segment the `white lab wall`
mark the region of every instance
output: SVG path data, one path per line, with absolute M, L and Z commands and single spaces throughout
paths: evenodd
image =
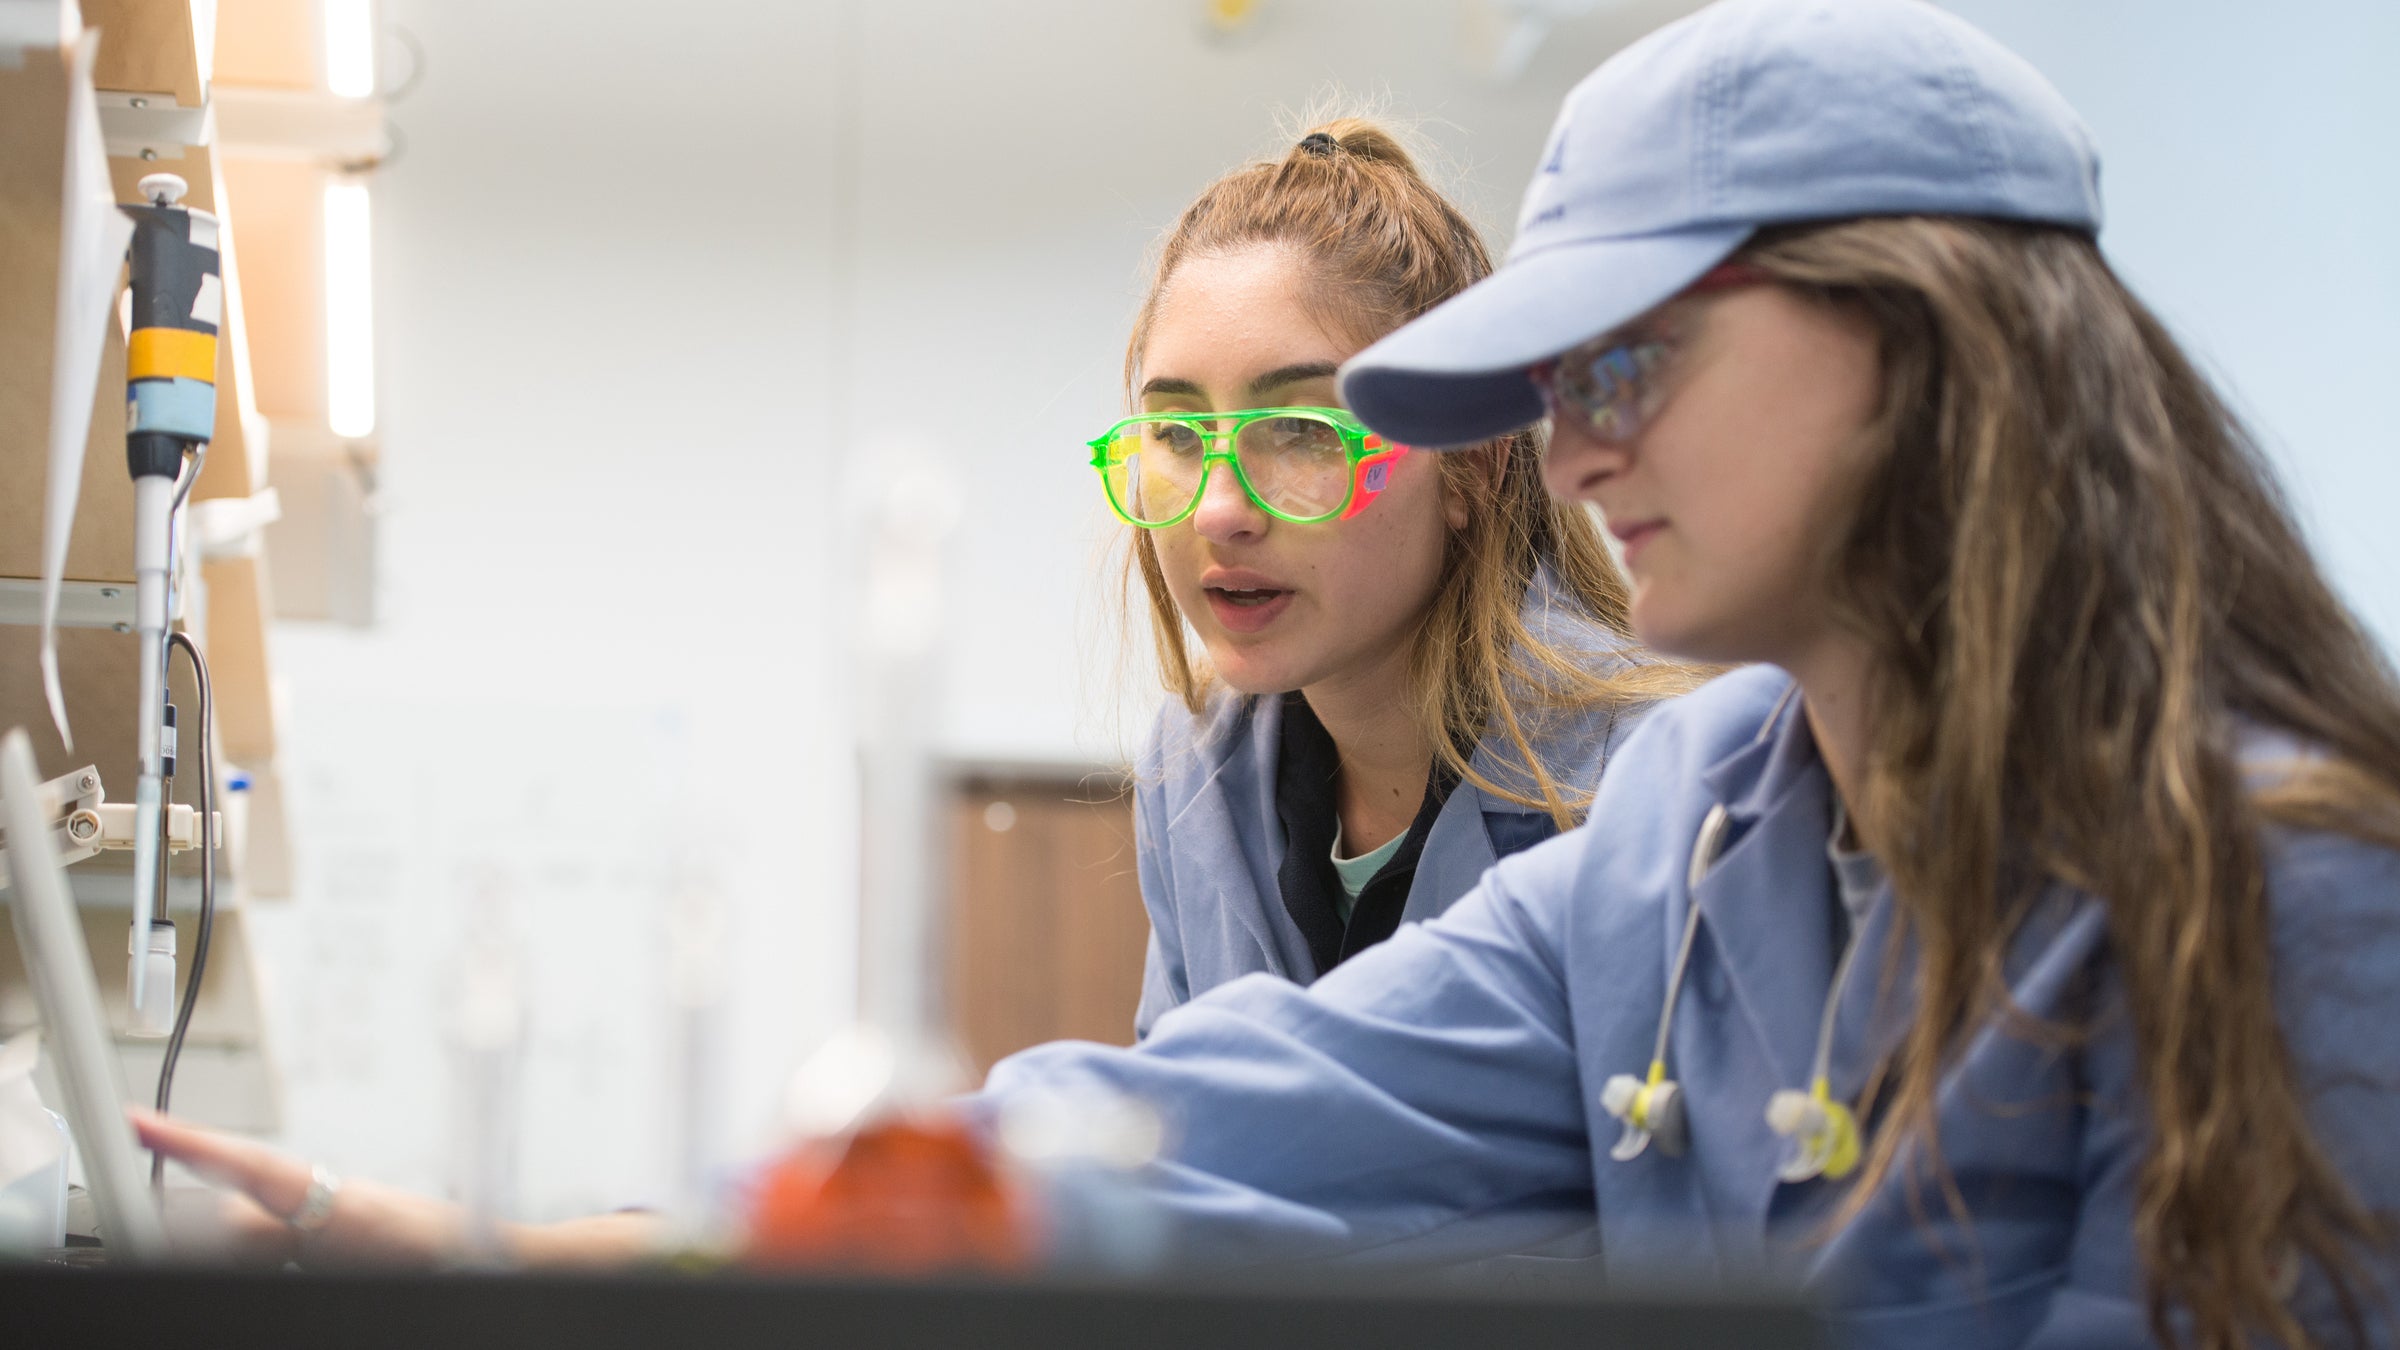
M 2275 457 L 2314 547 L 2342 592 L 2390 650 L 2400 647 L 2400 537 L 2388 523 L 2400 501 L 2400 441 L 2390 399 L 2400 361 L 2400 257 L 2393 249 L 2400 185 L 2400 6 L 2380 0 L 2263 4 L 2250 0 L 1944 0 L 2042 68 L 2087 119 L 2101 144 L 2108 221 L 2102 241 L 2113 262 L 2205 363 Z
M 1086 761 L 1120 754 L 1150 695 L 1116 685 L 1110 585 L 1095 564 L 1111 533 L 1079 444 L 1116 412 L 1122 340 L 1149 241 L 1208 177 L 1277 143 L 1277 115 L 1338 84 L 1422 119 L 1445 179 L 1500 238 L 1563 90 L 1613 48 L 1688 4 L 1624 3 L 1562 26 L 1517 83 L 1495 86 L 1467 69 L 1487 37 L 1464 0 L 1269 0 L 1259 32 L 1230 47 L 1202 41 L 1198 0 L 672 5 L 385 2 L 428 53 L 421 85 L 392 111 L 407 151 L 376 183 L 385 457 L 384 622 L 372 632 L 282 628 L 300 896 L 257 915 L 288 1083 L 289 1146 L 337 1165 L 427 1188 L 445 1184 L 449 1088 L 443 1038 L 453 959 L 468 916 L 493 893 L 521 933 L 533 1001 L 522 1206 L 545 1215 L 664 1194 L 662 907 L 676 867 L 705 866 L 735 919 L 727 1134 L 757 1143 L 788 1069 L 849 1007 L 853 927 L 844 505 L 912 450 L 946 453 L 967 493 L 943 741 L 956 755 Z M 2400 118 L 2376 63 L 2400 50 L 2387 8 L 2359 0 L 2277 22 L 2270 7 L 2103 0 L 1960 2 L 2058 78 L 2109 150 L 2110 252 L 2230 382 L 2267 433 L 2341 582 L 2388 636 L 2400 633 L 2391 543 L 2366 514 L 2397 484 L 2374 401 L 2400 353 L 2393 265 L 2380 243 L 2397 202 L 2386 138 Z M 2340 143 L 2295 159 L 2289 135 L 2310 127 Z
M 664 1197 L 664 904 L 677 860 L 705 866 L 725 889 L 735 922 L 730 1058 L 758 1065 L 726 1112 L 757 1122 L 796 1043 L 847 1004 L 849 816 L 841 717 L 825 700 L 844 610 L 828 572 L 827 434 L 809 416 L 825 399 L 828 204 L 819 188 L 830 116 L 824 15 L 781 4 L 670 25 L 655 5 L 580 6 L 401 4 L 383 7 L 427 52 L 420 86 L 392 111 L 406 148 L 376 184 L 383 421 L 383 623 L 370 633 L 287 625 L 276 634 L 288 698 L 299 895 L 258 915 L 274 977 L 291 1146 L 351 1169 L 430 1189 L 447 1184 L 452 1097 L 446 1048 L 457 954 L 471 915 L 495 892 L 521 936 L 530 1010 L 520 1195 L 535 1214 Z

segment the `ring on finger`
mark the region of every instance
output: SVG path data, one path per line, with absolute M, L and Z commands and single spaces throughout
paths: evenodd
M 290 1227 L 303 1233 L 312 1233 L 321 1229 L 330 1221 L 342 1184 L 338 1175 L 322 1164 L 312 1164 L 310 1183 L 299 1205 L 283 1218 Z

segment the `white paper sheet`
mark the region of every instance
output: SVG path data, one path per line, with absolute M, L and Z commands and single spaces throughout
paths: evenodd
M 57 665 L 56 622 L 64 565 L 75 513 L 107 325 L 114 313 L 118 276 L 134 227 L 115 202 L 91 79 L 100 34 L 86 29 L 70 59 L 69 96 L 46 503 L 44 516 L 41 670 L 50 711 L 65 748 L 73 750 Z

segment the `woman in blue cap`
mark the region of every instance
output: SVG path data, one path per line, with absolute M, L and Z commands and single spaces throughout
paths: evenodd
M 1154 1189 L 1188 1260 L 1248 1262 L 1310 1254 L 1445 1257 L 1517 1240 L 1539 1215 L 1599 1220 L 1610 1270 L 1795 1274 L 1828 1292 L 1859 1345 L 2232 1345 L 2389 1338 L 2400 1130 L 2400 696 L 2389 667 L 2317 573 L 2257 453 L 2204 379 L 2101 257 L 2096 157 L 2073 111 L 2025 64 L 1964 23 L 1918 0 L 1732 0 L 1662 30 L 1608 62 L 1569 97 L 1496 276 L 1354 358 L 1342 390 L 1370 427 L 1415 445 L 1467 444 L 1549 415 L 1551 489 L 1598 506 L 1624 546 L 1636 633 L 1671 655 L 1756 665 L 1657 710 L 1613 760 L 1585 828 L 1498 865 L 1473 896 L 1306 990 L 1244 980 L 1163 1019 L 1138 1053 L 1044 1046 L 996 1067 L 988 1093 L 1107 1088 L 1157 1105 L 1176 1141 Z
M 2400 1155 L 2400 688 L 2313 566 L 2256 453 L 2201 376 L 2100 257 L 2095 157 L 2075 116 L 2029 68 L 1967 25 L 1919 0 L 1731 0 L 1670 26 L 1614 58 L 1570 96 L 1503 268 L 1350 362 L 1342 389 L 1371 427 L 1413 445 L 1472 444 L 1548 414 L 1552 490 L 1599 506 L 1626 549 L 1636 632 L 1674 654 L 1756 664 L 1653 712 L 1613 759 L 1586 826 L 1498 864 L 1471 896 L 1307 986 L 1243 978 L 1162 1017 L 1141 1047 L 1044 1046 L 998 1065 L 976 1110 L 1021 1092 L 1130 1093 L 1164 1113 L 1172 1144 L 1141 1184 L 1183 1263 L 1456 1259 L 1597 1217 L 1612 1277 L 1794 1276 L 1825 1292 L 1853 1345 L 2048 1346 L 2390 1343 Z M 288 1209 L 301 1184 L 287 1166 L 244 1176 Z

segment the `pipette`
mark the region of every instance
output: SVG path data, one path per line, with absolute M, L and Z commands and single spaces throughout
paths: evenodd
M 178 176 L 163 173 L 146 176 L 137 185 L 147 204 L 119 208 L 135 222 L 129 256 L 132 318 L 127 350 L 128 400 L 127 458 L 135 493 L 136 631 L 138 638 L 134 899 L 129 939 L 128 997 L 138 1034 L 165 1036 L 172 1024 L 174 958 L 153 959 L 151 924 L 165 921 L 162 832 L 164 793 L 162 733 L 167 633 L 171 611 L 174 517 L 182 497 L 179 485 L 187 453 L 203 452 L 213 436 L 218 333 L 224 305 L 216 216 L 179 205 L 188 185 Z

